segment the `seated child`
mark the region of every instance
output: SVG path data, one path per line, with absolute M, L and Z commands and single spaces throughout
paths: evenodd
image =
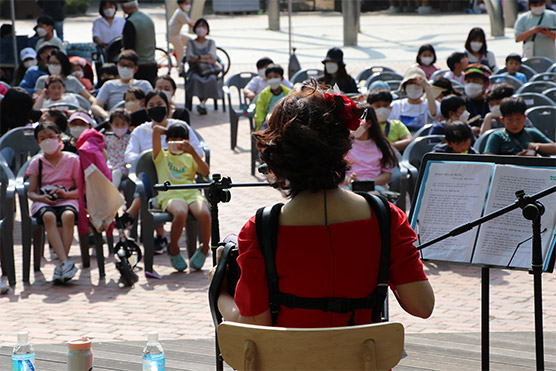
M 446 127 L 451 123 L 455 121 L 460 121 L 466 123 L 469 117 L 469 113 L 466 109 L 466 104 L 464 99 L 458 96 L 452 95 L 444 98 L 441 102 L 440 108 L 442 116 L 444 120 L 433 124 L 429 133 L 431 135 L 444 135 Z
M 416 58 L 416 62 L 417 62 L 416 66 L 422 69 L 425 73 L 427 79 L 431 79 L 433 73 L 440 69 L 434 65 L 437 59 L 434 47 L 430 44 L 425 44 L 420 47 Z
M 522 97 L 510 97 L 502 100 L 500 108 L 505 129 L 493 132 L 488 138 L 486 144 L 485 153 L 489 154 L 504 155 L 556 155 L 556 144 L 535 128 L 524 128 L 527 117 L 525 113 L 527 106 Z
M 27 169 L 26 174 L 29 178 L 29 185 L 28 198 L 33 201 L 30 212 L 45 228 L 48 240 L 61 262 L 57 266 L 54 271 L 53 281 L 59 283 L 66 282 L 73 278 L 78 269 L 68 258 L 69 251 L 73 240 L 74 224 L 77 217 L 78 207 L 78 192 L 77 188 L 80 168 L 79 160 L 76 155 L 62 151 L 62 144 L 58 127 L 50 122 L 38 124 L 34 131 L 35 138 L 43 153 L 34 158 Z
M 381 129 L 373 108 L 369 106 L 366 122 L 353 132 L 354 138 L 352 148 L 345 157 L 352 168 L 346 172 L 346 182 L 351 182 L 357 180 L 374 180 L 376 186 L 381 186 L 387 190 L 387 185 L 390 181 L 392 176 L 392 169 L 399 164 L 397 159 L 388 141 L 385 137 Z
M 511 76 L 516 78 L 524 84 L 528 82 L 526 75 L 518 71 L 520 70 L 522 62 L 520 54 L 515 53 L 511 53 L 506 57 L 505 64 L 507 71 L 499 75 L 504 76 Z
M 266 68 L 274 63 L 271 59 L 267 57 L 263 57 L 257 61 L 256 66 L 258 75 L 254 77 L 250 80 L 246 86 L 243 91 L 244 96 L 252 102 L 258 94 L 265 88 L 268 86 L 268 82 L 266 80 L 266 73 L 265 75 Z M 292 89 L 292 85 L 290 81 L 284 78 L 282 84 L 288 88 Z
M 84 59 L 77 57 L 70 58 L 71 64 L 71 74 L 79 80 L 83 85 L 87 91 L 92 92 L 94 89 L 92 81 L 85 76 L 85 70 L 86 62 Z
M 171 181 L 172 184 L 194 184 L 197 171 L 206 177 L 209 173 L 209 166 L 202 159 L 189 142 L 189 130 L 185 124 L 176 123 L 168 127 L 157 124 L 153 126 L 152 137 L 153 149 L 152 156 L 156 169 L 159 182 Z M 190 259 L 191 267 L 198 270 L 202 268 L 209 251 L 209 245 L 211 234 L 211 221 L 210 214 L 206 200 L 199 190 L 195 189 L 188 190 L 171 190 L 159 193 L 157 197 L 162 209 L 173 215 L 170 237 L 169 255 L 173 267 L 179 271 L 183 271 L 187 268 L 187 264 L 180 252 L 178 242 L 185 226 L 188 212 L 191 211 L 199 223 L 201 238 L 201 246 Z M 166 135 L 168 150 L 162 150 L 161 135 Z
M 104 63 L 100 68 L 98 80 L 96 87 L 97 90 L 101 88 L 105 82 L 114 79 L 118 77 L 118 72 L 116 64 L 112 63 Z
M 471 141 L 473 137 L 472 131 L 469 125 L 459 121 L 455 121 L 446 127 L 445 133 L 446 143 L 442 144 L 437 144 L 433 149 L 434 152 L 456 153 L 467 154 L 478 154 L 471 146 Z
M 125 161 L 125 150 L 129 141 L 131 132 L 130 132 L 129 128 L 131 121 L 130 115 L 124 109 L 116 109 L 111 112 L 109 120 L 110 125 L 110 129 L 104 133 L 104 137 L 107 156 L 108 165 L 112 172 L 112 182 L 116 188 L 118 188 L 122 179 L 127 178 L 128 173 Z
M 446 73 L 442 76 L 450 80 L 454 80 L 464 84 L 464 76 L 465 78 L 464 72 L 467 68 L 469 63 L 468 59 L 464 53 L 460 52 L 453 52 L 447 59 L 447 64 L 450 70 L 450 71 Z
M 484 134 L 487 131 L 494 128 L 501 128 L 504 126 L 501 120 L 501 116 L 500 105 L 501 101 L 505 98 L 510 97 L 514 94 L 515 90 L 512 86 L 506 83 L 497 83 L 490 88 L 487 94 L 486 99 L 489 106 L 490 112 L 486 115 L 480 128 L 479 136 Z
M 86 130 L 92 128 L 94 121 L 86 112 L 78 111 L 73 113 L 70 117 L 68 121 L 68 125 L 70 137 L 69 139 L 63 141 L 64 145 L 64 151 L 72 152 L 73 153 L 77 153 L 77 146 L 76 148 L 77 141 L 82 133 Z
M 58 103 L 67 103 L 73 106 L 57 106 L 57 108 L 62 110 L 75 109 L 75 107 L 79 107 L 79 102 L 75 96 L 71 93 L 65 94 L 66 90 L 64 81 L 59 75 L 52 75 L 45 81 L 45 89 L 43 89 L 37 97 L 33 108 L 38 109 L 43 109 L 47 108 L 51 105 Z
M 393 147 L 401 153 L 403 152 L 413 139 L 413 137 L 405 125 L 400 120 L 390 120 L 388 119 L 391 113 L 391 105 L 393 98 L 389 90 L 382 88 L 378 88 L 371 91 L 367 97 L 367 103 L 371 105 L 375 112 L 381 129 L 391 145 Z
M 260 130 L 262 125 L 265 120 L 268 113 L 272 112 L 275 105 L 279 100 L 290 93 L 291 89 L 282 84 L 284 72 L 283 68 L 278 65 L 271 65 L 266 68 L 265 72 L 266 80 L 269 86 L 262 90 L 257 99 L 255 113 L 254 117 L 256 126 L 256 131 Z

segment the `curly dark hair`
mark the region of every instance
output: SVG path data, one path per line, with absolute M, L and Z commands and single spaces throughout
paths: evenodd
M 326 87 L 319 87 L 313 79 L 309 84 L 304 86 L 301 91 L 291 93 L 281 100 L 275 107 L 269 120 L 267 129 L 253 134 L 257 142 L 257 147 L 260 151 L 262 161 L 266 163 L 276 179 L 277 185 L 291 198 L 303 191 L 307 190 L 315 192 L 325 189 L 333 189 L 344 180 L 348 165 L 344 157 L 351 148 L 350 132 L 339 120 L 335 111 L 335 104 L 329 104 L 322 91 Z

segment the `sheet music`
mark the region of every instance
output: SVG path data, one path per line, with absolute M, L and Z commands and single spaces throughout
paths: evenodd
M 494 219 L 484 224 L 479 231 L 476 249 L 473 259 L 473 263 L 503 266 L 508 266 L 511 259 L 511 267 L 529 268 L 531 264 L 532 231 L 531 222 L 522 216 L 522 210 L 519 208 L 509 213 Z M 556 169 L 548 169 L 516 166 L 510 165 L 497 165 L 495 171 L 485 210 L 485 215 L 513 203 L 516 199 L 515 192 L 522 189 L 529 195 L 545 190 L 556 183 Z M 546 207 L 541 219 L 541 231 L 546 230 L 542 235 L 542 252 L 544 261 L 549 243 L 555 226 L 556 212 L 556 194 L 551 194 L 539 200 Z M 520 245 L 512 259 L 512 256 L 519 243 Z
M 456 227 L 481 216 L 489 185 L 489 180 L 493 171 L 493 164 L 483 163 L 431 163 L 429 167 L 429 173 L 427 178 L 420 208 L 413 227 L 419 235 L 422 244 L 448 232 Z M 451 237 L 422 250 L 423 258 L 427 259 L 463 262 L 471 263 L 471 257 L 478 228 L 474 228 L 456 237 Z

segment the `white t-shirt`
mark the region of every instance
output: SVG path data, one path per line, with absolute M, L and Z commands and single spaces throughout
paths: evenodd
M 114 39 L 118 37 L 122 36 L 124 26 L 126 21 L 122 18 L 114 16 L 111 26 L 103 16 L 97 19 L 93 22 L 92 37 L 97 37 L 103 42 L 107 44 Z
M 263 78 L 259 76 L 255 76 L 250 80 L 246 86 L 246 88 L 252 91 L 257 95 L 265 88 L 269 85 L 268 84 L 267 81 Z M 293 87 L 291 83 L 288 79 L 284 78 L 283 77 L 282 84 L 290 89 L 294 88 Z
M 427 100 L 423 98 L 422 102 L 419 104 L 410 104 L 407 98 L 392 101 L 392 110 L 389 119 L 392 120 L 400 120 L 407 126 L 410 131 L 414 132 L 426 124 L 433 121 L 440 113 L 440 105 L 438 101 L 435 102 L 437 113 L 435 117 L 431 116 L 428 106 Z
M 146 122 L 135 128 L 132 132 L 127 146 L 125 152 L 125 162 L 131 164 L 138 158 L 143 151 L 152 150 L 152 135 L 153 131 L 152 126 L 152 122 Z M 176 123 L 182 123 L 186 125 L 190 134 L 190 143 L 202 159 L 204 153 L 198 138 L 194 133 L 192 128 L 184 121 L 173 119 L 168 119 L 167 128 Z M 167 149 L 166 136 L 162 134 L 161 139 L 161 145 L 163 149 Z
M 108 81 L 104 83 L 99 92 L 96 99 L 104 103 L 104 107 L 110 110 L 117 104 L 124 99 L 124 95 L 127 90 L 130 86 L 136 86 L 140 88 L 147 94 L 153 89 L 149 81 L 143 80 L 137 80 L 133 79 L 128 83 L 124 83 L 119 79 L 114 79 Z
M 460 76 L 455 76 L 453 71 L 449 71 L 447 72 L 442 76 L 448 79 L 457 81 L 463 84 L 465 83 L 464 76 L 465 78 L 465 74 L 462 72 Z
M 43 105 L 42 108 L 46 108 L 51 105 L 54 104 L 61 103 L 65 103 L 74 105 L 78 107 L 80 107 L 79 102 L 76 97 L 72 94 L 68 94 L 63 94 L 62 98 L 58 100 L 51 100 L 50 98 L 43 101 Z M 75 109 L 72 105 L 72 107 L 59 106 L 61 107 L 57 107 L 57 109 L 61 110 L 68 109 Z
M 37 42 L 35 46 L 35 50 L 38 51 L 42 45 L 43 44 L 45 43 L 57 46 L 61 52 L 62 51 L 65 55 L 66 53 L 66 49 L 64 44 L 62 40 L 55 36 L 53 36 L 50 40 L 46 41 L 45 40 L 44 38 L 40 38 Z
M 64 78 L 64 83 L 67 93 L 81 94 L 85 89 L 82 83 L 77 78 L 71 75 Z M 50 75 L 43 75 L 38 78 L 35 87 L 35 92 L 42 91 L 45 87 L 46 82 Z

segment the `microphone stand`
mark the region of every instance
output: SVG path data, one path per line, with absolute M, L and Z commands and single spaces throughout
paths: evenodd
M 531 221 L 533 235 L 532 242 L 532 261 L 530 273 L 534 275 L 534 299 L 535 321 L 536 365 L 537 370 L 544 370 L 544 354 L 543 331 L 542 302 L 542 271 L 543 263 L 542 259 L 541 228 L 541 217 L 545 210 L 544 206 L 537 200 L 556 192 L 556 185 L 528 197 L 523 190 L 518 190 L 515 194 L 517 198 L 515 202 L 500 209 L 475 220 L 457 227 L 445 234 L 425 243 L 419 245 L 416 250 L 421 250 L 431 245 L 441 241 L 447 238 L 456 236 L 470 230 L 474 227 L 521 207 L 524 218 Z M 489 347 L 488 326 L 488 277 L 489 279 L 488 267 L 482 268 L 482 342 L 482 370 L 489 370 L 489 356 L 488 351 Z M 553 254 L 551 259 L 555 259 L 555 254 Z
M 158 191 L 196 189 L 208 189 L 207 198 L 210 206 L 211 222 L 211 245 L 213 266 L 216 266 L 217 262 L 216 249 L 218 248 L 220 240 L 219 226 L 218 205 L 219 202 L 228 203 L 231 199 L 231 195 L 230 188 L 235 187 L 250 187 L 269 186 L 269 182 L 237 183 L 232 183 L 231 177 L 222 177 L 221 174 L 212 174 L 212 182 L 208 183 L 183 184 L 173 185 L 168 181 L 163 184 L 157 184 L 153 186 L 153 189 Z M 216 358 L 216 370 L 223 371 L 223 359 L 220 352 L 217 335 L 217 323 L 215 323 L 215 336 Z

